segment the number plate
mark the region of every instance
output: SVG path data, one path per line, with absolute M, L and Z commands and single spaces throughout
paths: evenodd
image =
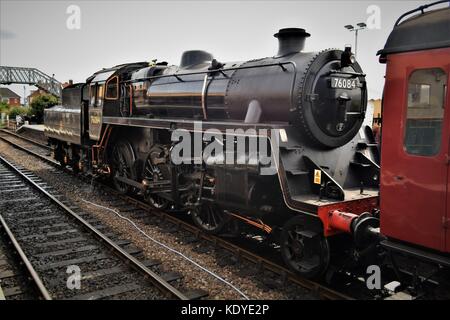
M 331 77 L 331 86 L 332 88 L 347 89 L 356 89 L 357 87 L 357 79 L 353 79 L 336 77 Z

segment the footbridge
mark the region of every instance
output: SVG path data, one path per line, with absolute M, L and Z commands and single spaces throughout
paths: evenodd
M 62 84 L 53 77 L 47 75 L 41 71 L 35 68 L 19 67 L 4 66 L 0 66 L 0 84 L 8 85 L 13 84 L 22 84 L 33 85 L 59 98 L 61 98 Z

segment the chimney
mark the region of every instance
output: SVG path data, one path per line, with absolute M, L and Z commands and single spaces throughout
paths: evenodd
M 73 80 L 71 78 L 69 81 L 69 85 L 73 85 Z
M 299 28 L 283 28 L 285 29 L 280 29 L 278 33 L 273 35 L 278 39 L 279 44 L 277 56 L 275 57 L 282 57 L 291 54 L 300 52 L 304 47 L 306 37 L 310 37 L 310 34 L 303 29 Z

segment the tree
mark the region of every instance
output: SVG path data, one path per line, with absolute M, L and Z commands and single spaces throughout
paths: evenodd
M 27 111 L 27 109 L 22 107 L 13 107 L 9 109 L 9 113 L 8 113 L 11 120 L 16 118 L 19 115 L 25 115 Z
M 58 99 L 52 95 L 48 94 L 43 94 L 33 99 L 33 100 L 30 105 L 30 114 L 34 115 L 35 116 L 38 123 L 42 123 L 44 114 L 44 109 L 46 109 L 58 104 Z
M 0 101 L 0 114 L 4 112 L 7 113 L 9 109 L 9 104 L 5 103 L 7 102 Z

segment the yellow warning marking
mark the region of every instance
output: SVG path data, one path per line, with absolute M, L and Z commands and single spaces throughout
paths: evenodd
M 321 170 L 319 170 L 315 169 L 314 172 L 314 184 L 321 184 Z

